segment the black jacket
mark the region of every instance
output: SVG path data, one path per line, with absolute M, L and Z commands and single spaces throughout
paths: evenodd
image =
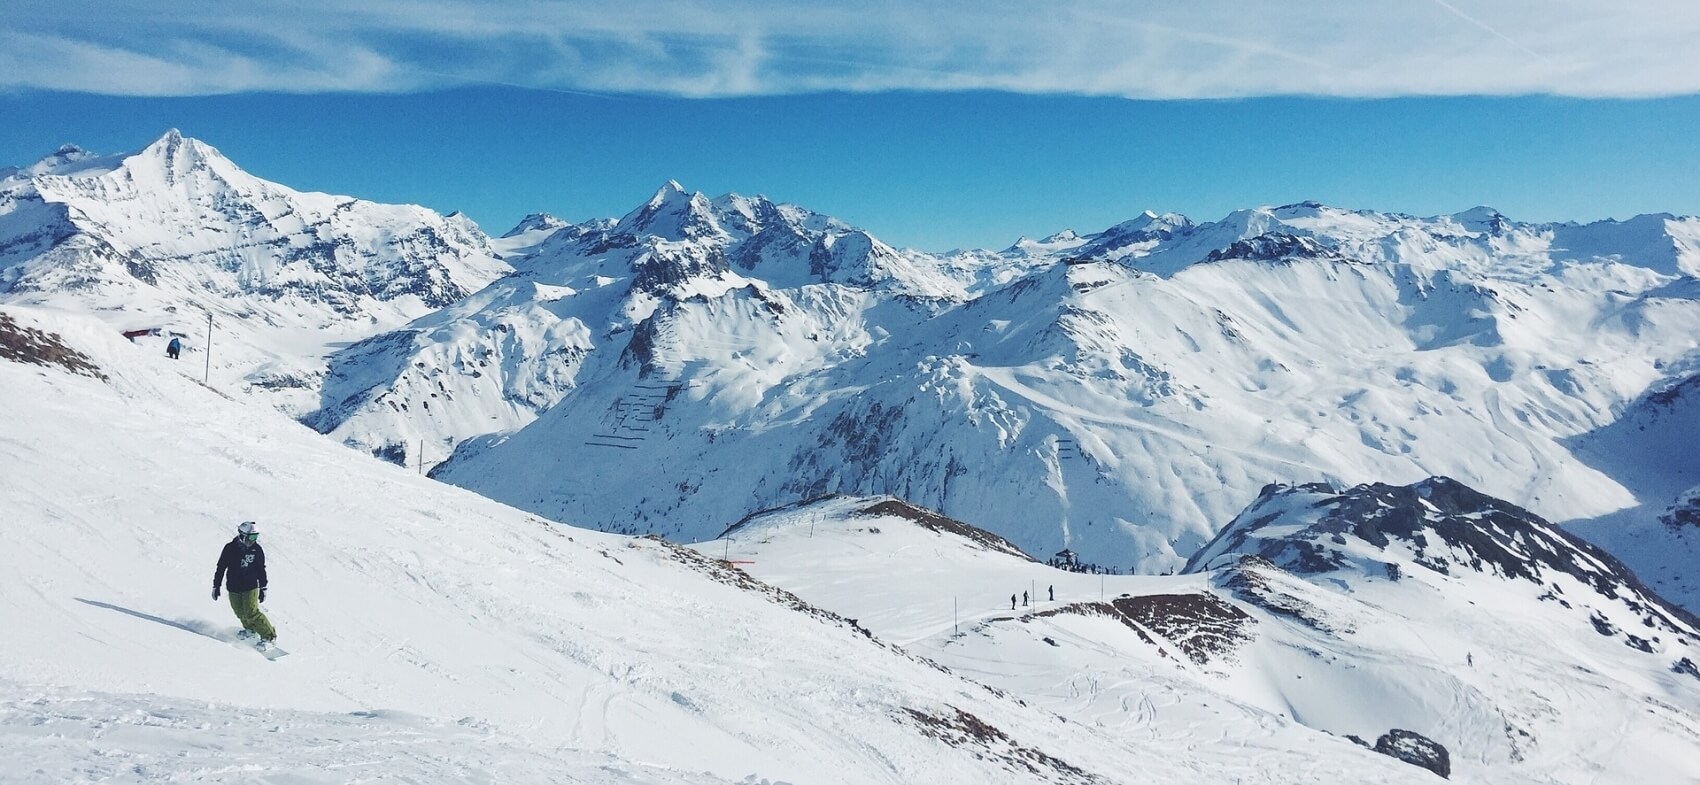
M 258 543 L 246 544 L 236 538 L 225 545 L 218 562 L 214 580 L 214 588 L 229 575 L 225 585 L 227 590 L 232 593 L 249 591 L 267 586 L 264 550 Z

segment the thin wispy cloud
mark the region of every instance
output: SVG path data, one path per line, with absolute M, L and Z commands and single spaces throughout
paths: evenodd
M 1544 93 L 1585 96 L 1645 96 L 1700 93 L 1700 5 L 1681 0 L 1471 0 L 1342 0 L 1157 3 L 1120 0 L 992 0 L 922 4 L 881 0 L 856 3 L 662 0 L 650 3 L 442 0 L 252 2 L 65 0 L 11 0 L 0 8 L 0 89 L 54 89 L 116 94 L 187 95 L 269 90 L 295 92 L 405 92 L 479 82 L 595 94 L 636 92 L 696 96 L 760 95 L 823 91 L 986 89 L 1157 98 L 1209 98 L 1278 95 L 1374 96 Z

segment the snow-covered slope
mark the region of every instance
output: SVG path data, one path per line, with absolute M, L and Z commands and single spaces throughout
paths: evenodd
M 811 602 L 856 618 L 876 634 L 1034 704 L 1122 737 L 1155 739 L 1190 751 L 1323 745 L 1350 734 L 1371 745 L 1396 728 L 1443 745 L 1454 780 L 1474 782 L 1634 783 L 1691 781 L 1700 775 L 1700 641 L 1694 618 L 1653 595 L 1613 559 L 1524 511 L 1440 477 L 1407 486 L 1270 487 L 1193 560 L 1195 571 L 1173 576 L 1109 576 L 1060 571 L 973 535 L 972 529 L 892 500 L 839 497 L 761 514 L 697 549 L 745 563 L 744 569 Z M 1031 593 L 1031 604 L 1011 609 L 1011 594 Z
M 892 648 L 855 625 L 680 547 L 556 525 L 343 449 L 253 401 L 229 400 L 185 377 L 180 366 L 124 341 L 87 316 L 0 306 L 0 394 L 9 415 L 0 447 L 0 636 L 0 769 L 8 782 L 347 781 L 668 783 L 1173 782 L 1425 781 L 1426 775 L 1343 743 L 1237 749 L 1225 741 L 1181 758 L 1161 740 L 1126 737 L 1059 717 Z M 242 518 L 261 522 L 271 581 L 267 609 L 291 655 L 273 663 L 223 639 L 235 628 L 227 607 L 207 596 L 216 552 Z
M 141 339 L 161 352 L 167 335 L 184 335 L 188 348 L 184 363 L 205 364 L 208 314 L 213 316 L 212 371 L 221 385 L 260 393 L 295 414 L 319 408 L 318 388 L 328 347 L 371 336 L 459 300 L 508 271 L 481 231 L 461 214 L 443 216 L 419 206 L 378 204 L 348 197 L 298 192 L 247 174 L 213 147 L 172 130 L 144 149 L 131 154 L 99 157 L 71 146 L 0 179 L 0 301 L 54 306 L 95 312 L 117 330 L 157 329 L 161 335 Z
M 861 232 L 800 209 L 732 196 L 713 200 L 669 186 L 618 222 L 556 232 L 508 278 L 442 323 L 426 319 L 393 342 L 373 375 L 363 349 L 346 354 L 346 396 L 314 423 L 359 447 L 404 456 L 423 437 L 429 463 L 482 427 L 435 476 L 546 516 L 697 541 L 751 511 L 831 492 L 897 495 L 982 524 L 1036 554 L 1070 548 L 1097 564 L 1155 572 L 1177 567 L 1271 481 L 1408 482 L 1437 473 L 1457 478 L 1558 520 L 1588 519 L 1637 504 L 1636 486 L 1576 451 L 1572 439 L 1611 424 L 1633 399 L 1700 359 L 1700 301 L 1692 297 L 1697 220 L 1656 216 L 1582 226 L 1518 224 L 1487 208 L 1432 218 L 1339 210 L 1312 203 L 1240 211 L 1212 224 L 1150 213 L 1087 238 L 1066 235 L 1001 251 L 937 256 L 887 249 Z M 505 319 L 523 323 L 522 331 L 490 332 Z
M 1691 609 L 1700 608 L 1700 504 L 1700 454 L 1694 447 L 1700 443 L 1700 374 L 1691 366 L 1676 374 L 1676 381 L 1661 384 L 1638 397 L 1615 422 L 1570 440 L 1571 446 L 1585 459 L 1632 490 L 1636 505 L 1572 524 L 1573 530 L 1601 545 L 1626 562 L 1661 593 Z

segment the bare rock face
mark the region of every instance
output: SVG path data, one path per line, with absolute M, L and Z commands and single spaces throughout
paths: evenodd
M 1449 778 L 1451 768 L 1448 750 L 1444 746 L 1420 734 L 1408 730 L 1392 729 L 1378 739 L 1373 749 L 1380 753 L 1428 770 L 1444 778 Z
M 1374 745 L 1355 735 L 1347 735 L 1346 738 L 1363 747 L 1428 770 L 1444 778 L 1450 778 L 1450 759 L 1448 750 L 1442 745 L 1418 733 L 1401 729 L 1393 729 L 1378 738 Z
M 1686 492 L 1661 515 L 1661 522 L 1669 529 L 1673 531 L 1689 530 L 1700 531 L 1700 485 Z
M 47 366 L 56 366 L 77 374 L 104 380 L 108 377 L 89 357 L 65 345 L 60 336 L 20 324 L 6 313 L 0 313 L 0 361 L 6 361 Z
M 1206 263 L 1231 259 L 1243 259 L 1257 261 L 1275 261 L 1294 258 L 1322 258 L 1339 257 L 1337 252 L 1313 238 L 1296 236 L 1284 233 L 1270 233 L 1238 241 L 1225 248 L 1210 252 L 1205 259 Z
M 1211 592 L 1125 596 L 1106 602 L 1077 603 L 1031 615 L 1036 618 L 1064 615 L 1101 616 L 1117 620 L 1135 632 L 1141 640 L 1155 647 L 1163 657 L 1183 656 L 1198 666 L 1230 664 L 1236 660 L 1236 653 L 1255 637 L 1253 627 L 1257 620 L 1240 608 Z M 1162 636 L 1162 641 L 1154 640 L 1147 631 Z M 1171 651 L 1171 646 L 1179 650 L 1178 655 Z

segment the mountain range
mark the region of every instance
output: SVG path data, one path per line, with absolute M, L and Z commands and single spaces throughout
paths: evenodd
M 996 251 L 925 252 L 895 248 L 835 218 L 760 197 L 707 197 L 670 182 L 623 217 L 571 223 L 540 213 L 494 240 L 460 217 L 295 191 L 248 176 L 210 147 L 172 132 L 135 155 L 101 158 L 68 148 L 4 179 L 2 300 L 90 307 L 127 326 L 159 324 L 192 335 L 202 309 L 233 334 L 225 376 L 336 440 L 555 520 L 689 541 L 710 537 L 748 512 L 830 493 L 891 494 L 985 526 L 1035 554 L 1066 550 L 1120 572 L 1177 570 L 1269 482 L 1403 482 L 1446 474 L 1605 541 L 1681 603 L 1693 602 L 1691 580 L 1658 560 L 1694 553 L 1690 527 L 1661 524 L 1700 477 L 1682 444 L 1696 426 L 1687 398 L 1700 356 L 1700 220 L 1659 214 L 1588 224 L 1520 224 L 1486 207 L 1430 218 L 1302 204 L 1239 211 L 1213 223 L 1149 212 L 1096 233 L 1063 232 Z M 1629 425 L 1669 409 L 1658 445 L 1628 435 Z

